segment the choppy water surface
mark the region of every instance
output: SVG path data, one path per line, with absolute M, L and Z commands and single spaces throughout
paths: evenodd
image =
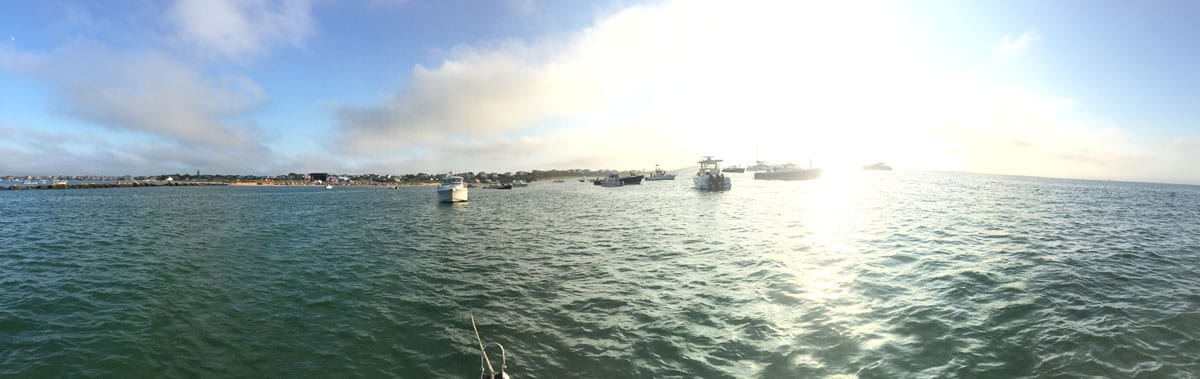
M 854 172 L 803 182 L 755 182 L 747 175 L 736 176 L 730 193 L 703 193 L 689 189 L 689 179 L 607 189 L 582 183 L 538 183 L 509 191 L 473 189 L 469 204 L 436 205 L 433 188 L 136 188 L 41 191 L 0 191 L 0 375 L 269 377 L 318 376 L 470 377 L 478 374 L 478 351 L 467 315 L 474 313 L 484 340 L 501 342 L 508 350 L 508 372 L 516 378 L 611 377 L 914 377 L 1197 376 L 1200 362 L 1200 187 L 938 173 Z

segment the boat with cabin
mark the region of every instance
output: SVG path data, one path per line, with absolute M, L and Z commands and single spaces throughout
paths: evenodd
M 882 162 L 878 162 L 876 163 L 862 166 L 862 170 L 875 171 L 891 171 L 892 167 Z
M 822 170 L 818 168 L 812 168 L 810 160 L 810 167 L 806 169 L 798 166 L 792 163 L 787 163 L 780 165 L 772 166 L 770 170 L 766 172 L 756 172 L 753 177 L 757 180 L 804 180 L 815 179 L 821 175 Z
M 624 176 L 620 176 L 616 173 L 614 173 L 604 178 L 596 178 L 591 182 L 595 185 L 602 185 L 611 177 L 615 176 L 616 180 L 620 181 L 624 185 L 640 185 L 641 181 L 644 179 L 645 175 L 636 175 Z
M 438 201 L 442 203 L 464 202 L 468 200 L 468 188 L 464 183 L 464 179 L 459 176 L 450 175 L 443 177 L 437 189 Z
M 600 185 L 603 187 L 620 187 L 625 185 L 625 183 L 618 174 L 614 173 L 609 175 L 605 178 L 601 180 Z
M 649 181 L 666 180 L 675 180 L 675 174 L 671 174 L 661 169 L 659 165 L 655 165 L 655 169 L 651 175 L 645 177 L 645 180 Z
M 704 156 L 703 160 L 699 161 L 700 167 L 697 173 L 693 178 L 694 188 L 707 191 L 725 191 L 731 189 L 731 179 L 723 174 L 720 169 L 720 159 L 715 159 L 711 156 Z
M 759 172 L 770 171 L 771 167 L 764 161 L 759 160 L 753 165 L 748 167 L 745 171 Z

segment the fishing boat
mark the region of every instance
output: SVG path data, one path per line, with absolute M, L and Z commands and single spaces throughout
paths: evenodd
M 622 181 L 620 176 L 614 172 L 608 176 L 601 181 L 600 185 L 604 187 L 620 187 L 625 185 L 624 181 Z
M 723 169 L 720 171 L 727 173 L 744 173 L 746 170 L 746 168 L 737 166 L 735 165 L 736 166 L 731 166 Z
M 441 179 L 441 182 L 437 189 L 438 201 L 442 203 L 464 202 L 468 200 L 468 193 L 469 189 L 465 186 L 463 178 L 459 176 L 450 175 Z
M 764 161 L 758 160 L 760 161 L 756 161 L 755 165 L 750 166 L 745 170 L 755 172 L 761 172 L 768 171 L 772 168 Z
M 695 177 L 693 176 L 694 188 L 707 191 L 725 191 L 731 189 L 731 179 L 721 173 L 719 164 L 723 160 L 715 159 L 711 156 L 704 156 L 703 160 L 699 161 L 700 167 Z
M 651 175 L 644 178 L 648 181 L 669 180 L 675 180 L 675 174 L 670 174 L 660 168 L 659 165 L 656 165 L 655 169 Z
M 814 179 L 820 176 L 823 170 L 811 167 L 811 160 L 809 169 L 801 168 L 792 163 L 787 163 L 780 165 L 772 166 L 770 170 L 766 172 L 758 172 L 753 175 L 756 180 L 805 180 Z
M 608 181 L 610 177 L 616 177 L 614 180 L 620 181 L 623 185 L 640 185 L 641 181 L 644 179 L 645 175 L 640 175 L 620 176 L 614 173 L 609 175 L 609 177 L 592 179 L 592 183 L 595 185 L 604 185 L 606 181 Z
M 862 170 L 877 171 L 891 171 L 892 167 L 889 166 L 882 162 L 878 162 L 876 163 L 862 166 Z
M 632 173 L 628 176 L 619 177 L 619 180 L 625 185 L 639 185 L 644 178 L 644 175 L 633 175 Z

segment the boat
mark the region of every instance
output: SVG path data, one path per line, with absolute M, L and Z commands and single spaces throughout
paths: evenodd
M 756 164 L 748 167 L 745 171 L 760 172 L 768 171 L 772 168 L 769 164 L 768 166 L 765 161 L 756 161 Z
M 493 190 L 494 189 L 511 190 L 514 186 L 510 183 L 504 183 L 506 184 L 501 184 L 494 186 Z
M 620 187 L 625 185 L 625 183 L 618 174 L 614 173 L 601 180 L 600 185 L 604 187 Z
M 644 179 L 645 175 L 640 175 L 620 176 L 614 173 L 604 178 L 597 178 L 592 180 L 593 185 L 603 185 L 610 177 L 617 176 L 614 180 L 618 180 L 624 185 L 640 185 L 641 181 Z
M 327 189 L 333 189 L 333 186 L 331 185 L 326 185 L 325 188 L 325 189 L 329 190 Z
M 670 174 L 660 168 L 659 165 L 656 165 L 655 169 L 651 175 L 645 177 L 645 180 L 651 181 L 664 180 L 675 180 L 675 174 Z
M 464 202 L 468 200 L 468 187 L 464 185 L 463 177 L 450 175 L 442 178 L 440 184 L 437 188 L 438 201 L 442 203 Z
M 712 191 L 723 191 L 731 189 L 731 179 L 721 173 L 719 165 L 721 160 L 715 159 L 711 156 L 704 156 L 703 160 L 699 161 L 700 167 L 695 177 L 693 176 L 694 188 L 701 190 Z
M 863 170 L 887 171 L 892 171 L 892 167 L 889 166 L 882 162 L 878 162 L 870 165 L 861 166 Z
M 815 179 L 821 175 L 822 170 L 817 168 L 811 168 L 811 161 L 809 169 L 801 168 L 792 163 L 787 163 L 771 167 L 770 171 L 764 172 L 756 172 L 753 177 L 757 180 L 804 180 Z
M 512 187 L 527 187 L 528 183 L 518 179 L 511 182 Z
M 731 166 L 723 169 L 721 170 L 722 172 L 731 173 L 744 173 L 746 170 L 746 168 L 737 166 L 735 165 L 736 166 Z

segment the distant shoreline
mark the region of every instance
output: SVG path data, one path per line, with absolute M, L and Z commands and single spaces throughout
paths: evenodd
M 266 186 L 273 187 L 323 187 L 328 184 L 337 187 L 359 187 L 363 186 L 384 187 L 413 186 L 432 186 L 438 183 L 372 183 L 324 184 L 289 182 L 221 182 L 159 181 L 147 182 L 99 183 L 59 184 L 19 185 L 0 186 L 0 191 L 54 190 L 69 189 L 131 188 L 146 187 L 184 187 L 207 186 L 256 187 Z

